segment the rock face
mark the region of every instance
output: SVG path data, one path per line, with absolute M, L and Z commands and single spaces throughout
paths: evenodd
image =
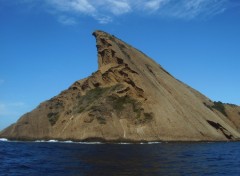
M 49 100 L 42 103 L 35 109 L 31 112 L 24 115 L 14 124 L 4 130 L 0 133 L 0 137 L 22 140 L 51 139 L 83 141 L 89 140 L 100 141 L 161 141 L 216 141 L 239 140 L 240 136 L 240 107 L 219 102 L 213 102 L 208 98 L 195 90 L 174 78 L 158 64 L 141 52 L 113 36 L 101 31 L 97 31 L 92 34 L 96 37 L 99 69 L 89 77 L 85 79 L 77 81 L 66 90 Z

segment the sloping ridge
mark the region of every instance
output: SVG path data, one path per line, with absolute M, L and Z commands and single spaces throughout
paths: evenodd
M 77 81 L 66 90 L 51 99 L 40 104 L 36 109 L 24 115 L 14 124 L 4 130 L 0 133 L 0 137 L 11 139 L 24 140 L 50 139 L 84 141 L 130 141 L 134 142 L 147 141 L 216 141 L 239 140 L 240 136 L 240 107 L 235 105 L 225 104 L 218 102 L 214 102 L 192 88 L 177 80 L 166 71 L 159 65 L 140 51 L 134 48 L 115 37 L 102 31 L 97 31 L 92 34 L 96 37 L 99 69 L 89 77 L 85 79 Z

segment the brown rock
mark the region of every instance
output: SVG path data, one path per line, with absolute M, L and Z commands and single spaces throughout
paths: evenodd
M 14 124 L 4 130 L 0 133 L 0 137 L 11 139 L 27 140 L 46 139 L 73 140 L 77 141 L 92 140 L 117 141 L 133 141 L 137 142 L 144 141 L 217 141 L 238 140 L 240 137 L 240 107 L 235 105 L 223 104 L 219 102 L 213 102 L 203 95 L 190 87 L 177 80 L 154 61 L 141 52 L 113 36 L 101 31 L 97 31 L 92 34 L 96 37 L 98 54 L 98 62 L 99 66 L 98 70 L 88 78 L 78 81 L 57 96 L 47 101 L 42 103 L 33 111 L 24 115 Z

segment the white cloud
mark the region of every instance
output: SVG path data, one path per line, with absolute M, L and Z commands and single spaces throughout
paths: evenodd
M 94 18 L 101 24 L 107 24 L 113 21 L 113 19 L 109 16 L 104 16 L 96 15 Z
M 75 12 L 79 13 L 90 14 L 95 13 L 96 10 L 94 6 L 90 4 L 91 3 L 87 0 L 46 0 L 46 2 L 52 6 L 54 8 L 60 11 L 71 12 Z
M 77 20 L 75 18 L 66 16 L 62 15 L 64 16 L 59 16 L 58 21 L 64 25 L 73 25 L 77 24 Z
M 223 11 L 224 7 L 228 1 L 229 0 L 182 0 L 175 4 L 173 8 L 169 10 L 172 13 L 166 12 L 168 16 L 169 16 L 182 19 L 193 19 L 199 17 L 204 17 L 213 16 L 219 13 L 225 12 Z
M 159 16 L 167 18 L 188 19 L 194 19 L 200 17 L 204 17 L 213 16 L 220 13 L 223 13 L 228 6 L 227 4 L 231 3 L 231 0 L 44 0 L 42 1 L 36 1 L 38 2 L 42 2 L 46 5 L 52 10 L 57 17 L 59 22 L 66 25 L 72 25 L 77 24 L 78 19 L 83 16 L 87 16 L 92 18 L 98 21 L 99 23 L 104 24 L 111 22 L 116 18 L 122 15 L 131 13 L 151 15 L 155 17 Z M 33 0 L 21 0 L 27 3 L 33 3 Z
M 165 4 L 166 4 L 170 1 L 168 0 L 151 0 L 147 2 L 144 4 L 144 8 L 147 10 L 154 11 L 160 10 L 158 9 Z
M 122 0 L 115 0 L 117 1 L 111 0 L 106 1 L 107 4 L 104 4 L 109 6 L 107 6 L 110 12 L 115 15 L 120 15 L 130 12 L 131 10 L 130 2 Z
M 112 16 L 118 16 L 127 13 L 131 11 L 131 7 L 128 1 L 126 0 L 100 0 L 102 1 L 96 0 L 45 0 L 46 3 L 53 9 L 59 13 L 68 13 L 68 15 L 87 15 L 92 17 L 99 22 L 99 23 L 104 24 L 108 23 L 112 21 Z M 64 15 L 64 19 L 60 14 L 59 22 L 63 23 L 61 24 L 72 25 L 77 24 L 77 22 L 73 17 L 71 18 L 68 17 L 66 20 L 66 15 Z

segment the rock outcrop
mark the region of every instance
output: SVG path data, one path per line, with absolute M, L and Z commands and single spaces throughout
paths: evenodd
M 14 124 L 4 130 L 0 133 L 0 137 L 11 139 L 26 140 L 53 139 L 81 141 L 130 141 L 134 142 L 147 141 L 216 141 L 239 140 L 240 136 L 240 107 L 219 102 L 214 102 L 200 93 L 176 79 L 159 65 L 143 53 L 111 35 L 101 31 L 97 31 L 92 34 L 96 37 L 99 69 L 89 77 L 85 79 L 77 81 L 66 90 L 51 99 L 40 104 L 36 109 L 24 115 Z

